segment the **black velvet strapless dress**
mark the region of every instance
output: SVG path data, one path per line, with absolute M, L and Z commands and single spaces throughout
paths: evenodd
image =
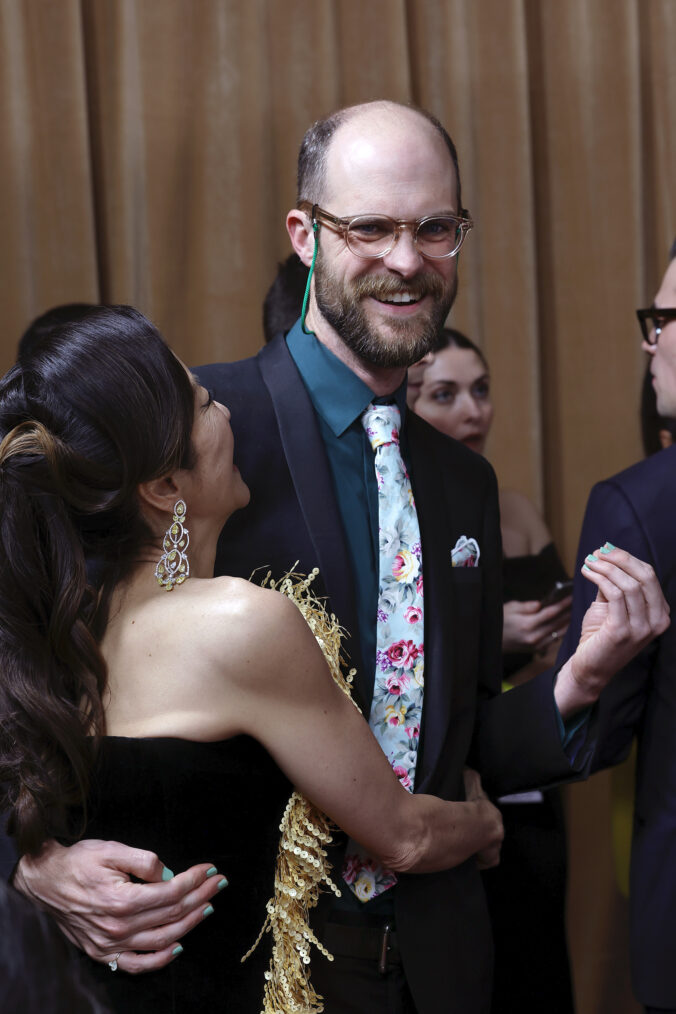
M 265 904 L 272 894 L 281 816 L 293 788 L 261 744 L 244 735 L 208 744 L 172 738 L 144 739 L 104 738 L 102 744 L 85 837 L 113 840 L 155 852 L 175 874 L 199 862 L 211 862 L 230 883 L 213 901 L 215 912 L 182 940 L 184 951 L 164 970 L 134 976 L 85 959 L 90 972 L 104 990 L 114 1011 L 124 1014 L 185 1014 L 215 1010 L 237 1014 L 257 1014 L 262 1008 L 264 977 L 270 955 L 270 937 L 267 933 L 255 953 L 242 965 L 240 959 L 254 942 L 266 917 Z

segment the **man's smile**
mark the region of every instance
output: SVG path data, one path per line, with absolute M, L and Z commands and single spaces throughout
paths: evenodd
M 412 304 L 420 301 L 420 297 L 407 292 L 398 292 L 393 294 L 388 298 L 384 299 L 380 299 L 377 301 L 392 304 Z

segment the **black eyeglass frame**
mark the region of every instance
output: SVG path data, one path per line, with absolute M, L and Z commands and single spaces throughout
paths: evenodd
M 657 307 L 653 306 L 646 309 L 640 309 L 636 310 L 636 314 L 641 330 L 643 340 L 649 345 L 653 346 L 657 344 L 662 330 L 665 325 L 670 322 L 676 320 L 676 308 L 672 307 Z M 661 323 L 657 323 L 658 319 Z
M 342 236 L 343 240 L 354 255 L 364 259 L 379 259 L 389 254 L 396 244 L 402 231 L 407 227 L 411 228 L 414 244 L 422 256 L 434 260 L 447 259 L 457 255 L 467 235 L 475 225 L 467 209 L 461 209 L 461 215 L 430 215 L 414 220 L 396 220 L 380 213 L 365 213 L 345 218 L 335 216 L 307 200 L 298 202 L 297 209 L 308 212 L 312 221 L 323 224 Z M 358 220 L 370 218 L 385 219 L 394 225 L 392 243 L 387 249 L 377 254 L 366 254 L 354 251 L 350 245 L 348 238 L 350 225 Z M 447 219 L 456 223 L 459 231 L 459 241 L 451 252 L 439 255 L 430 254 L 420 250 L 417 243 L 417 237 L 420 227 L 430 220 Z

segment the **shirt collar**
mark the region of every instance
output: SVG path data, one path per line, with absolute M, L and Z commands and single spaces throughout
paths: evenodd
M 344 363 L 312 335 L 304 333 L 299 319 L 286 336 L 287 346 L 306 388 L 315 409 L 337 437 L 341 436 L 363 412 L 371 402 L 381 403 L 394 401 L 399 409 L 403 427 L 406 408 L 406 381 L 388 398 L 376 398 L 370 388 Z

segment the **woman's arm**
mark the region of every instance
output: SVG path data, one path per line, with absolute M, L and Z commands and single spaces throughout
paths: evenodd
M 447 802 L 431 796 L 410 794 L 400 784 L 366 722 L 332 678 L 316 640 L 298 609 L 282 595 L 253 589 L 252 601 L 262 594 L 266 597 L 247 610 L 240 624 L 238 642 L 249 645 L 245 664 L 234 669 L 230 662 L 221 706 L 237 713 L 240 729 L 260 740 L 297 788 L 376 858 L 395 871 L 429 872 L 455 866 L 479 851 L 491 851 L 502 839 L 501 815 L 485 796 L 465 802 Z M 230 661 L 234 645 L 229 638 Z

